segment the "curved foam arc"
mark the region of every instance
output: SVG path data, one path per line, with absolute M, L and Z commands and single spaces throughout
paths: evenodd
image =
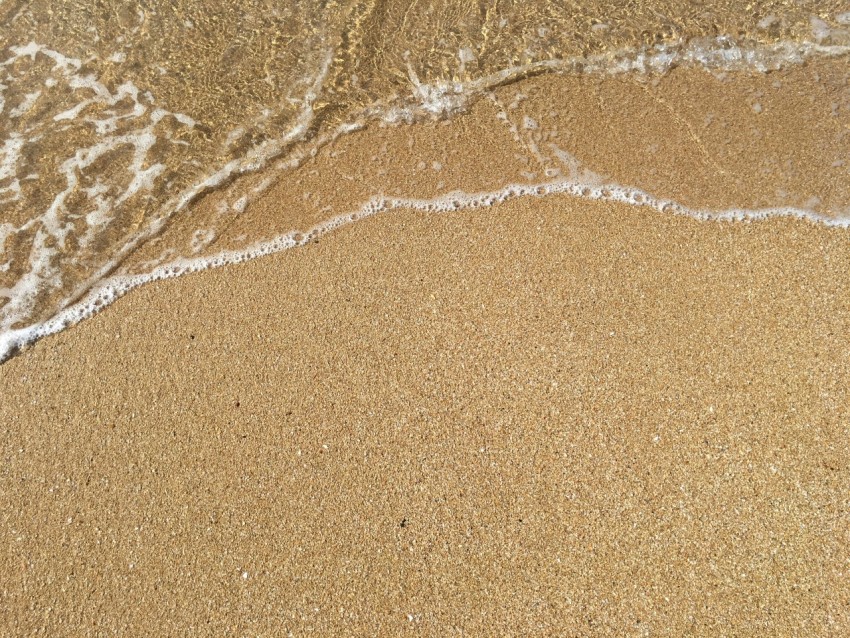
M 450 115 L 464 109 L 471 98 L 497 86 L 527 75 L 542 72 L 577 72 L 586 74 L 662 73 L 677 65 L 694 65 L 721 71 L 751 69 L 763 72 L 779 68 L 784 64 L 796 64 L 813 55 L 838 56 L 850 53 L 850 47 L 809 42 L 781 42 L 770 45 L 742 45 L 722 36 L 712 39 L 672 43 L 647 49 L 624 49 L 613 53 L 548 60 L 506 68 L 487 76 L 464 82 L 421 83 L 413 68 L 408 69 L 412 93 L 394 104 L 377 103 L 365 109 L 349 122 L 341 125 L 331 134 L 322 136 L 325 142 L 363 126 L 364 121 L 379 119 L 388 122 L 411 122 L 421 118 Z M 302 108 L 291 128 L 278 138 L 269 139 L 251 148 L 243 157 L 231 160 L 166 201 L 161 208 L 162 216 L 166 218 L 183 209 L 200 195 L 218 187 L 233 177 L 265 168 L 269 160 L 278 156 L 290 143 L 303 140 L 313 121 L 313 104 L 320 95 L 333 58 L 333 50 L 328 50 L 302 101 Z M 88 105 L 96 101 L 112 105 L 127 97 L 133 98 L 133 112 L 104 120 L 86 119 L 102 136 L 114 132 L 117 120 L 141 116 L 149 109 L 140 102 L 141 90 L 130 83 L 121 84 L 114 94 L 94 76 L 78 74 L 83 63 L 33 41 L 25 45 L 10 47 L 14 55 L 0 63 L 4 67 L 23 57 L 34 59 L 38 53 L 48 56 L 73 89 L 88 89 L 96 95 L 53 117 L 54 121 L 73 119 Z M 108 138 L 68 160 L 86 164 L 124 142 L 135 142 L 146 152 L 151 146 L 152 128 L 168 113 L 185 126 L 193 128 L 197 123 L 186 115 L 153 108 L 149 125 L 133 134 Z M 2 149 L 1 176 L 12 172 L 22 144 L 13 133 Z M 155 223 L 146 231 L 142 231 L 138 239 L 143 240 L 158 232 L 161 224 Z M 19 197 L 19 179 L 5 189 L 14 199 Z M 48 217 L 67 194 L 68 188 L 57 195 Z M 156 172 L 149 174 L 141 183 L 149 187 L 156 176 Z M 133 179 L 130 190 L 137 193 L 141 182 Z M 36 222 L 36 217 L 18 230 L 24 230 Z M 138 168 L 140 160 L 137 153 L 132 168 Z
M 355 211 L 334 217 L 306 231 L 291 231 L 268 241 L 260 242 L 240 251 L 224 251 L 209 257 L 181 258 L 155 268 L 150 273 L 137 275 L 115 275 L 102 280 L 91 289 L 82 300 L 62 310 L 50 320 L 19 329 L 9 330 L 0 335 L 0 362 L 5 361 L 21 348 L 49 335 L 57 333 L 95 314 L 133 289 L 145 284 L 214 268 L 240 263 L 307 244 L 317 237 L 363 219 L 385 212 L 400 209 L 439 214 L 487 207 L 520 197 L 539 197 L 555 194 L 563 194 L 585 199 L 617 202 L 635 206 L 650 207 L 660 212 L 685 216 L 705 222 L 740 221 L 758 221 L 774 218 L 788 217 L 806 220 L 829 227 L 850 228 L 850 218 L 831 218 L 801 209 L 790 207 L 755 209 L 729 209 L 718 211 L 691 209 L 675 201 L 657 198 L 642 190 L 615 185 L 558 180 L 536 184 L 524 185 L 513 184 L 496 191 L 481 193 L 452 192 L 432 199 L 374 197 Z

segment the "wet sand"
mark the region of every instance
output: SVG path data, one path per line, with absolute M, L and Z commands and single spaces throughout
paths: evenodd
M 583 182 L 600 181 L 640 189 L 660 199 L 669 199 L 695 210 L 752 209 L 779 206 L 805 208 L 827 217 L 850 217 L 850 75 L 845 58 L 822 58 L 772 73 L 713 74 L 698 68 L 678 68 L 663 76 L 602 76 L 546 75 L 500 87 L 457 117 L 407 126 L 369 126 L 365 130 L 342 136 L 297 168 L 282 172 L 260 171 L 210 195 L 170 221 L 167 232 L 131 255 L 124 266 L 132 272 L 149 273 L 151 263 L 161 263 L 166 255 L 212 255 L 224 250 L 243 251 L 259 240 L 270 240 L 292 230 L 307 231 L 332 217 L 356 211 L 373 196 L 431 198 L 452 191 L 475 193 L 499 191 L 508 184 L 540 184 L 556 178 Z M 196 254 L 189 250 L 199 229 L 215 229 L 213 242 Z M 267 183 L 271 185 L 258 197 L 254 191 Z
M 43 630 L 52 635 L 290 635 L 840 635 L 848 631 L 848 412 L 850 247 L 846 233 L 801 222 L 705 223 L 622 205 L 555 197 L 510 201 L 491 209 L 440 215 L 398 212 L 364 220 L 297 251 L 141 288 L 90 321 L 41 342 L 1 368 L 3 542 L 1 623 L 12 636 Z

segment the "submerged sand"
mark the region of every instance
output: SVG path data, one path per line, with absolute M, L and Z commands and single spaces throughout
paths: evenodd
M 300 250 L 142 288 L 88 322 L 42 342 L 0 368 L 3 526 L 1 624 L 8 633 L 159 635 L 841 635 L 848 631 L 848 415 L 850 245 L 846 233 L 802 222 L 706 223 L 623 205 L 555 197 L 511 201 L 490 209 L 442 215 L 396 212 L 357 223 Z

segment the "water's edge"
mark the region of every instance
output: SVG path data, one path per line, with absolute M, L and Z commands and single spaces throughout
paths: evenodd
M 306 245 L 318 237 L 358 221 L 395 210 L 404 209 L 427 213 L 448 213 L 470 209 L 486 208 L 512 199 L 562 194 L 582 199 L 608 201 L 650 208 L 662 213 L 684 216 L 707 223 L 734 222 L 760 222 L 778 218 L 790 218 L 817 224 L 830 228 L 850 229 L 850 219 L 830 218 L 798 208 L 732 209 L 716 211 L 691 209 L 675 201 L 660 199 L 639 189 L 612 185 L 584 184 L 562 180 L 530 185 L 510 185 L 498 191 L 485 193 L 454 192 L 431 199 L 373 198 L 352 212 L 337 216 L 310 229 L 292 231 L 270 241 L 260 242 L 242 251 L 224 251 L 211 257 L 183 258 L 143 275 L 117 275 L 101 281 L 79 302 L 63 310 L 48 321 L 0 335 L 0 364 L 42 338 L 60 332 L 94 315 L 139 286 L 188 274 L 235 264 Z
M 250 192 L 251 197 L 259 197 L 288 171 L 300 166 L 322 148 L 355 131 L 360 131 L 372 125 L 412 125 L 465 113 L 475 101 L 494 89 L 545 74 L 585 75 L 664 74 L 677 67 L 696 67 L 712 73 L 765 73 L 804 62 L 812 57 L 847 57 L 850 46 L 821 44 L 816 42 L 781 42 L 770 45 L 740 44 L 725 36 L 596 56 L 545 61 L 510 68 L 467 82 L 421 83 L 411 67 L 409 71 L 411 94 L 387 103 L 374 104 L 328 132 L 313 130 L 313 105 L 319 98 L 332 57 L 327 55 L 302 100 L 300 111 L 292 127 L 281 137 L 265 140 L 161 204 L 163 210 L 132 236 L 102 256 L 102 262 L 73 287 L 73 292 L 58 302 L 52 317 L 13 328 L 32 319 L 32 307 L 38 289 L 54 278 L 64 282 L 41 232 L 36 236 L 34 269 L 9 289 L 0 327 L 0 364 L 26 346 L 88 318 L 139 285 L 192 272 L 239 262 L 303 245 L 313 237 L 383 211 L 404 208 L 425 212 L 445 212 L 491 205 L 514 197 L 541 196 L 558 193 L 580 198 L 616 201 L 703 220 L 760 220 L 775 217 L 795 217 L 831 227 L 848 228 L 850 218 L 832 218 L 804 208 L 784 207 L 749 209 L 698 210 L 634 187 L 615 184 L 558 179 L 526 184 L 510 184 L 496 190 L 477 193 L 455 192 L 428 199 L 405 199 L 376 195 L 353 211 L 334 217 L 304 231 L 289 230 L 270 240 L 257 241 L 240 250 L 228 250 L 199 257 L 180 255 L 141 274 L 115 274 L 129 255 L 167 230 L 175 214 L 190 209 L 197 201 L 232 184 L 240 177 L 261 174 L 266 178 Z M 134 191 L 143 190 L 156 167 L 143 168 L 140 162 Z M 45 49 L 32 43 L 15 51 L 17 56 L 34 56 Z M 46 227 L 59 228 L 56 200 L 45 215 L 56 217 Z M 0 247 L 13 232 L 0 226 Z M 153 112 L 154 124 L 170 114 L 160 109 Z M 57 63 L 76 70 L 75 62 L 57 58 Z M 16 231 L 30 231 L 36 216 Z M 191 127 L 195 123 L 176 114 L 177 121 Z M 243 209 L 250 202 L 244 197 L 237 204 Z M 148 148 L 154 143 L 146 138 L 142 145 Z M 138 92 L 130 96 L 139 103 Z

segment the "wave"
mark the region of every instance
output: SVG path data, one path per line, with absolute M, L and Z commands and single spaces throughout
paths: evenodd
M 0 224 L 0 297 L 7 299 L 0 309 L 0 361 L 5 361 L 23 346 L 84 319 L 142 283 L 240 261 L 300 245 L 307 238 L 380 211 L 403 207 L 432 212 L 481 206 L 511 197 L 557 193 L 649 206 L 702 219 L 759 219 L 781 215 L 803 218 L 832 226 L 846 227 L 848 221 L 793 207 L 702 211 L 657 198 L 637 188 L 565 180 L 509 186 L 486 194 L 452 194 L 430 199 L 373 198 L 357 210 L 300 233 L 288 232 L 243 249 L 193 257 L 213 244 L 224 218 L 197 220 L 190 245 L 164 262 L 153 260 L 148 273 L 115 274 L 128 257 L 151 240 L 162 235 L 178 217 L 192 215 L 194 205 L 208 193 L 225 188 L 242 176 L 260 173 L 264 178 L 231 203 L 238 213 L 276 181 L 343 136 L 377 123 L 399 125 L 453 117 L 498 87 L 543 74 L 616 76 L 626 74 L 663 75 L 678 67 L 697 67 L 712 73 L 766 73 L 817 58 L 847 56 L 850 48 L 822 30 L 814 41 L 782 41 L 766 44 L 723 36 L 685 40 L 603 53 L 536 61 L 461 80 L 423 80 L 411 62 L 406 63 L 407 93 L 381 96 L 362 107 L 350 108 L 330 124 L 316 114 L 332 100 L 327 86 L 337 50 L 314 51 L 312 71 L 299 82 L 304 88 L 282 130 L 245 146 L 235 157 L 210 161 L 203 125 L 189 114 L 164 108 L 152 93 L 129 81 L 111 83 L 87 69 L 87 62 L 34 42 L 9 48 L 11 55 L 0 63 L 0 111 L 5 117 L 0 159 L 0 203 L 7 212 Z M 281 115 L 272 107 L 230 129 L 224 143 L 229 148 Z M 39 163 L 47 141 L 62 140 L 52 164 Z M 20 80 L 39 89 L 3 97 Z M 461 71 L 472 58 L 461 49 L 458 58 Z

